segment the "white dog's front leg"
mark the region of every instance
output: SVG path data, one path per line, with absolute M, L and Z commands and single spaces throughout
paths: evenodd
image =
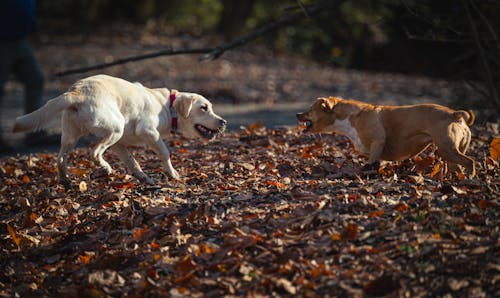
M 121 144 L 116 144 L 111 148 L 117 153 L 119 157 L 125 164 L 127 168 L 131 171 L 134 176 L 142 182 L 149 183 L 147 184 L 154 185 L 154 181 L 144 173 L 142 169 L 138 163 L 125 146 Z
M 166 145 L 160 137 L 156 141 L 151 144 L 150 145 L 153 150 L 159 155 L 163 162 L 169 176 L 173 178 L 174 179 L 179 180 L 180 176 L 177 171 L 173 168 L 170 157 L 170 153 Z

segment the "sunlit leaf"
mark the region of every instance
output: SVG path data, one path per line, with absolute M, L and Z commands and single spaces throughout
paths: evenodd
M 81 178 L 82 177 L 86 175 L 87 171 L 85 168 L 70 168 L 69 171 L 71 174 L 76 175 L 76 176 Z
M 382 210 L 378 210 L 376 211 L 370 212 L 368 215 L 368 217 L 379 217 L 383 215 L 384 213 L 384 211 Z
M 247 127 L 246 129 L 247 133 L 252 133 L 260 129 L 264 126 L 262 121 L 260 120 L 254 123 L 250 123 Z
M 285 184 L 283 183 L 271 180 L 269 180 L 265 182 L 267 185 L 276 186 L 278 188 L 284 188 L 285 186 Z
M 143 237 L 143 234 L 147 232 L 147 228 L 146 227 L 141 229 L 136 229 L 134 230 L 133 239 L 136 240 L 141 239 L 139 238 Z
M 135 184 L 133 182 L 129 181 L 128 182 L 120 183 L 113 184 L 112 187 L 115 189 L 126 189 L 135 188 Z
M 493 160 L 498 161 L 500 158 L 500 138 L 495 138 L 491 141 L 490 146 L 490 155 Z
M 330 240 L 337 241 L 338 241 L 342 239 L 341 235 L 337 233 L 333 233 L 330 238 L 332 239 Z
M 85 181 L 81 181 L 79 184 L 79 188 L 80 192 L 84 192 L 87 191 L 87 183 Z
M 399 203 L 396 207 L 396 210 L 401 213 L 406 211 L 409 208 L 407 204 L 403 202 Z
M 8 224 L 7 225 L 7 229 L 12 239 L 16 245 L 20 248 L 21 239 L 18 237 L 14 229 Z
M 89 263 L 92 258 L 92 256 L 86 255 L 81 255 L 80 254 L 79 259 L 84 265 L 89 264 Z
M 156 249 L 162 248 L 161 247 L 161 246 L 158 242 L 154 241 L 150 243 L 151 247 L 151 248 Z
M 438 174 L 441 169 L 440 165 L 436 163 L 433 168 L 432 172 L 430 174 L 431 179 L 433 177 L 437 174 Z

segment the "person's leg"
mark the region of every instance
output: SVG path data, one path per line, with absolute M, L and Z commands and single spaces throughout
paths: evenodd
M 12 64 L 15 60 L 16 52 L 15 45 L 10 42 L 0 42 L 0 148 L 0 152 L 4 150 L 8 147 L 3 137 L 2 124 L 2 110 L 4 109 L 3 104 L 3 99 L 5 91 L 5 85 L 9 77 L 9 73 L 11 72 L 12 68 Z
M 43 72 L 35 57 L 31 47 L 27 41 L 23 41 L 19 43 L 19 57 L 14 66 L 14 70 L 19 80 L 23 83 L 25 90 L 25 113 L 29 113 L 37 109 L 43 105 L 43 91 L 45 79 Z
M 19 54 L 13 68 L 16 78 L 24 85 L 24 110 L 25 114 L 30 113 L 39 108 L 44 104 L 43 97 L 43 91 L 45 78 L 42 70 L 35 57 L 32 49 L 28 41 L 24 40 L 18 43 L 18 48 Z M 43 130 L 29 133 L 25 137 L 25 145 L 38 145 L 44 143 L 50 142 L 47 133 Z

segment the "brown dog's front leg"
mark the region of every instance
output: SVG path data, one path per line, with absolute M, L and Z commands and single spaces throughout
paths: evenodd
M 368 162 L 368 164 L 372 164 L 380 161 L 380 157 L 383 151 L 385 145 L 385 141 L 373 141 L 370 147 L 370 152 Z
M 378 161 L 376 161 L 372 163 L 368 163 L 362 167 L 362 170 L 365 172 L 371 172 L 373 171 L 378 172 L 378 170 L 380 167 L 380 162 Z

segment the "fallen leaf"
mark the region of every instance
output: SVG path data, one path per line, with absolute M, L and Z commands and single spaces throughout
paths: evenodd
M 89 263 L 92 258 L 92 256 L 86 255 L 81 255 L 80 254 L 79 259 L 82 263 L 83 264 L 85 265 L 89 264 Z
M 500 158 L 500 138 L 495 138 L 491 141 L 490 146 L 490 155 L 493 160 L 498 161 Z
M 79 188 L 80 192 L 84 192 L 87 191 L 87 183 L 85 181 L 81 181 L 79 185 Z
M 431 173 L 430 174 L 431 179 L 433 177 L 437 174 L 438 174 L 441 169 L 440 165 L 439 164 L 435 164 Z
M 495 207 L 496 205 L 495 203 L 488 200 L 482 199 L 477 202 L 477 204 L 480 209 L 487 209 L 485 208 Z
M 349 223 L 345 228 L 342 234 L 342 239 L 347 240 L 354 240 L 356 237 L 358 233 L 358 226 L 357 224 Z
M 289 293 L 293 295 L 296 294 L 297 290 L 295 286 L 288 280 L 284 278 L 280 278 L 276 280 L 276 284 L 284 289 Z
M 7 225 L 7 229 L 12 239 L 16 245 L 20 248 L 21 239 L 18 237 L 14 229 L 8 224 Z
M 176 271 L 181 273 L 182 274 L 192 271 L 197 268 L 198 268 L 198 266 L 192 259 L 189 255 L 187 256 L 185 256 L 182 260 L 175 263 L 175 269 Z
M 400 203 L 396 206 L 396 210 L 401 213 L 407 210 L 408 209 L 408 205 L 406 203 L 402 202 Z
M 374 217 L 379 217 L 383 215 L 384 213 L 384 211 L 382 210 L 378 210 L 376 211 L 370 212 L 368 215 L 369 218 Z

